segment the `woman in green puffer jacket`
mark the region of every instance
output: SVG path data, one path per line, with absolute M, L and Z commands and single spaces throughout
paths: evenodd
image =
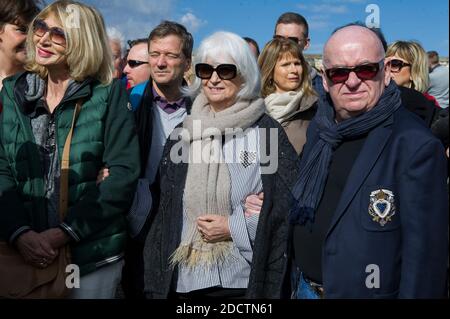
M 126 215 L 132 200 L 140 170 L 138 145 L 133 115 L 128 109 L 128 102 L 125 90 L 119 83 L 112 80 L 112 57 L 107 40 L 103 19 L 94 8 L 73 1 L 57 1 L 47 7 L 32 21 L 27 37 L 28 61 L 26 67 L 28 71 L 4 80 L 0 98 L 3 110 L 0 116 L 0 239 L 18 250 L 26 262 L 38 268 L 46 268 L 55 260 L 61 247 L 69 244 L 73 263 L 79 267 L 81 276 L 79 289 L 71 291 L 69 298 L 112 298 L 121 276 L 122 258 L 126 236 Z M 74 128 L 70 151 L 68 211 L 63 221 L 59 220 L 60 173 L 63 148 L 71 125 L 76 102 L 81 102 L 82 106 Z M 96 182 L 97 173 L 104 166 L 109 168 L 110 176 L 97 187 Z

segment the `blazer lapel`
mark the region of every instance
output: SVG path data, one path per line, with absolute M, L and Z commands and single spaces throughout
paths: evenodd
M 367 177 L 378 159 L 389 138 L 389 137 L 392 132 L 391 124 L 393 123 L 393 118 L 391 117 L 381 126 L 373 130 L 368 136 L 350 172 L 336 210 L 326 237 L 328 237 L 331 232 L 334 228 L 341 217 L 345 212 L 349 204 L 359 190 L 364 181 Z

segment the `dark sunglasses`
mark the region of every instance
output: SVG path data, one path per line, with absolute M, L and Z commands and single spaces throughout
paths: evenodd
M 384 59 L 376 63 L 368 63 L 360 65 L 350 68 L 341 67 L 333 68 L 325 70 L 326 76 L 335 84 L 339 83 L 343 83 L 347 81 L 351 72 L 354 72 L 359 79 L 364 80 L 370 80 L 374 78 L 378 73 L 384 62 Z
M 299 43 L 304 41 L 304 39 L 300 39 L 296 37 L 286 37 L 279 35 L 275 35 L 274 34 L 273 39 L 288 39 L 298 44 L 299 44 Z
M 33 30 L 34 34 L 40 37 L 42 37 L 48 32 L 49 32 L 50 40 L 54 43 L 60 45 L 64 45 L 66 42 L 66 37 L 63 29 L 61 28 L 55 27 L 49 28 L 47 24 L 42 20 L 40 19 L 36 19 L 33 25 Z
M 214 68 L 214 67 L 208 64 L 204 63 L 199 63 L 195 65 L 195 70 L 196 76 L 202 79 L 210 79 L 215 71 L 219 78 L 223 80 L 231 80 L 237 76 L 237 69 L 236 65 L 230 64 L 221 64 Z
M 403 60 L 396 59 L 394 59 L 390 61 L 391 71 L 395 73 L 400 71 L 403 67 L 411 66 L 411 64 L 401 61 Z
M 148 62 L 135 60 L 128 60 L 127 63 L 130 68 L 134 68 L 139 66 L 143 64 L 148 64 Z

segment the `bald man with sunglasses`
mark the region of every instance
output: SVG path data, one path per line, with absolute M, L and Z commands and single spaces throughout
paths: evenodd
M 308 137 L 300 164 L 301 170 L 292 192 L 295 199 L 289 215 L 290 233 L 288 253 L 292 278 L 296 284 L 289 290 L 297 299 L 342 298 L 441 298 L 446 296 L 448 249 L 448 195 L 446 185 L 447 164 L 442 146 L 418 118 L 403 107 L 398 87 L 390 79 L 390 65 L 385 63 L 383 46 L 376 34 L 365 26 L 345 26 L 334 32 L 324 47 L 323 59 L 324 69 L 323 85 L 326 93 L 321 95 L 317 114 L 308 128 Z

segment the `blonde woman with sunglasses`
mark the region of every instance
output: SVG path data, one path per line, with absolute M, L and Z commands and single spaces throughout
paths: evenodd
M 0 238 L 18 249 L 25 262 L 39 269 L 45 269 L 54 263 L 63 247 L 70 246 L 71 263 L 77 266 L 81 275 L 79 288 L 70 290 L 69 298 L 113 298 L 121 276 L 123 254 L 126 237 L 126 226 L 125 215 L 130 206 L 139 172 L 139 155 L 137 138 L 134 132 L 134 118 L 128 107 L 126 92 L 117 81 L 113 81 L 112 59 L 102 17 L 94 8 L 77 2 L 67 1 L 56 1 L 44 9 L 32 22 L 27 35 L 28 60 L 26 66 L 26 71 L 4 81 L 4 88 L 0 95 L 0 100 L 4 107 L 0 120 Z M 63 148 L 72 126 L 73 130 L 69 160 L 68 185 L 62 185 Z M 97 174 L 102 166 L 109 167 L 110 176 L 99 186 L 95 185 Z M 68 188 L 68 210 L 63 220 L 59 219 L 64 191 Z
M 439 104 L 435 98 L 427 93 L 429 86 L 428 58 L 426 53 L 422 46 L 417 42 L 411 41 L 396 41 L 389 45 L 386 54 L 386 63 L 389 63 L 391 67 L 391 77 L 399 87 L 402 95 L 402 99 L 407 109 L 415 113 L 425 121 L 426 125 L 430 127 L 436 112 L 439 108 Z

